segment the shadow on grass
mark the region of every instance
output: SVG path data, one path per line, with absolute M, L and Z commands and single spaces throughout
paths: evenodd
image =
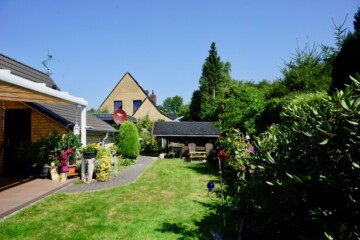
M 165 222 L 156 230 L 163 233 L 170 232 L 179 235 L 178 240 L 193 239 L 209 239 L 213 240 L 232 239 L 236 239 L 236 237 L 229 227 L 224 225 L 224 219 L 222 214 L 224 210 L 225 217 L 231 217 L 227 214 L 231 209 L 227 207 L 222 208 L 221 204 L 209 203 L 195 201 L 195 202 L 204 206 L 209 209 L 209 214 L 205 216 L 199 221 L 194 221 L 193 223 L 196 227 L 195 229 L 184 223 L 180 222 Z
M 185 165 L 185 167 L 194 171 L 201 174 L 213 175 L 218 177 L 219 175 L 219 167 L 216 161 L 208 163 L 209 162 L 203 163 L 189 163 Z M 231 167 L 227 166 L 222 166 L 222 174 L 224 179 L 226 179 L 230 180 L 236 178 L 236 174 L 232 169 Z
M 216 232 L 215 229 L 218 228 L 217 223 L 220 219 L 218 218 L 220 217 L 215 214 L 208 214 L 210 215 L 204 217 L 201 221 L 195 221 L 194 224 L 196 227 L 195 229 L 184 223 L 180 222 L 165 222 L 156 230 L 163 233 L 169 232 L 167 233 L 173 233 L 179 235 L 178 240 L 193 239 L 214 239 L 214 238 L 211 232 Z
M 218 175 L 218 168 L 215 167 L 207 163 L 190 163 L 189 161 L 189 163 L 185 165 L 185 167 L 194 171 L 201 174 L 217 175 Z

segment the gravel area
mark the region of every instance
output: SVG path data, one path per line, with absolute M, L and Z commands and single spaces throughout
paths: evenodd
M 70 193 L 92 191 L 119 186 L 129 184 L 136 181 L 137 179 L 142 173 L 156 158 L 147 156 L 139 156 L 134 165 L 129 166 L 122 171 L 117 177 L 110 181 L 106 182 L 98 182 L 96 181 L 89 184 L 86 183 L 82 184 L 76 184 L 72 183 L 57 191 L 57 192 Z

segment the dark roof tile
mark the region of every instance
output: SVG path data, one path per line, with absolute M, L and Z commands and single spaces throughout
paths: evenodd
M 153 132 L 154 136 L 160 137 L 171 136 L 184 136 L 205 137 L 218 137 L 221 133 L 219 129 L 215 126 L 213 122 L 198 122 L 191 121 L 187 122 L 154 122 Z
M 77 121 L 80 126 L 81 113 L 81 109 L 74 106 L 54 104 L 46 104 L 30 103 L 26 103 L 31 107 L 47 115 L 57 121 L 63 125 L 72 129 Z M 92 113 L 87 112 L 86 119 L 88 128 L 87 131 L 113 132 L 119 132 L 110 125 L 94 116 Z
M 45 83 L 47 87 L 58 90 L 60 90 L 52 79 L 51 79 L 49 75 L 33 68 L 17 61 L 0 53 L 0 69 L 6 69 L 11 71 L 11 73 L 18 76 L 29 80 L 34 82 L 41 83 Z
M 113 121 L 113 114 L 105 113 L 93 113 L 93 115 L 102 120 L 108 122 Z M 135 117 L 128 115 L 127 116 L 127 120 L 128 120 L 135 123 L 136 121 L 137 123 L 137 119 Z

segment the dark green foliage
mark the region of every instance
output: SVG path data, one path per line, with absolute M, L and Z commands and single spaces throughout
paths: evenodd
M 135 159 L 139 156 L 140 150 L 140 143 L 138 131 L 134 123 L 133 123 L 129 121 L 124 121 L 121 125 L 119 130 L 119 134 L 117 136 L 117 146 L 119 154 L 120 154 L 125 158 L 130 158 Z
M 256 128 L 258 133 L 264 132 L 265 130 L 273 124 L 279 123 L 280 121 L 280 114 L 283 109 L 283 105 L 284 107 L 288 101 L 288 100 L 287 96 L 283 98 L 273 98 L 267 101 L 266 102 L 263 110 L 255 121 Z
M 209 55 L 206 59 L 204 64 L 202 68 L 202 75 L 200 79 L 200 90 L 204 93 L 212 95 L 214 88 L 216 91 L 216 88 L 221 82 L 223 78 L 223 73 L 225 72 L 224 64 L 221 60 L 217 53 L 217 50 L 214 41 L 211 45 L 211 49 L 209 51 Z M 226 71 L 229 71 L 228 68 Z
M 310 47 L 308 43 L 304 49 L 297 48 L 295 56 L 291 58 L 290 62 L 286 63 L 284 68 L 282 70 L 282 74 L 284 75 L 283 82 L 285 87 L 291 92 L 312 92 L 324 90 L 327 91 L 329 88 L 331 80 L 331 66 L 324 61 L 324 57 L 323 52 L 318 52 L 316 46 Z
M 190 118 L 190 113 L 189 104 L 188 104 L 181 106 L 178 113 L 177 114 L 178 117 L 182 117 L 182 119 L 180 120 L 184 121 L 188 121 L 192 118 Z
M 256 132 L 259 133 L 265 131 L 272 124 L 280 123 L 280 114 L 286 105 L 299 94 L 309 93 L 313 93 L 321 91 L 328 91 L 331 80 L 331 61 L 327 60 L 329 56 L 327 47 L 318 53 L 316 46 L 311 47 L 307 44 L 304 49 L 297 48 L 295 54 L 282 70 L 283 78 L 275 81 L 264 89 L 264 84 L 260 85 L 267 100 L 263 109 L 256 119 Z
M 333 92 L 337 89 L 344 89 L 346 84 L 351 84 L 350 76 L 356 77 L 355 76 L 360 73 L 360 33 L 359 29 L 360 15 L 360 7 L 355 15 L 354 26 L 354 33 L 349 33 L 345 36 L 341 46 L 340 52 L 337 55 L 334 60 L 332 75 L 333 78 L 330 91 Z
M 200 106 L 201 98 L 201 94 L 200 90 L 195 90 L 193 93 L 189 107 L 190 117 L 191 120 L 196 121 L 200 121 L 201 119 L 200 113 L 201 105 Z
M 162 106 L 160 106 L 160 108 L 163 112 L 168 113 L 172 113 L 177 114 L 180 112 L 181 108 L 183 105 L 183 101 L 182 97 L 178 96 L 174 96 L 176 97 L 169 97 L 164 100 Z
M 265 98 L 262 92 L 254 85 L 250 83 L 245 83 L 233 80 L 229 83 L 229 87 L 223 89 L 224 97 L 222 101 L 218 105 L 217 112 L 217 117 L 219 121 L 221 129 L 225 129 L 234 128 L 240 129 L 242 132 L 253 133 L 256 131 L 255 126 L 255 120 L 263 110 L 265 103 Z
M 271 127 L 268 131 L 253 142 L 256 147 L 256 154 L 248 155 L 250 164 L 254 167 L 244 182 L 239 187 L 238 204 L 240 208 L 240 214 L 238 223 L 245 222 L 242 226 L 244 236 L 251 236 L 258 239 L 358 239 L 360 235 L 360 208 L 359 204 L 360 198 L 359 186 L 360 182 L 360 129 L 359 125 L 360 113 L 360 83 L 356 82 L 350 87 L 337 93 L 331 97 L 324 95 L 311 95 L 307 98 L 301 98 L 286 106 L 282 116 L 282 123 Z
M 49 165 L 53 160 L 50 156 L 58 155 L 70 147 L 75 150 L 81 147 L 80 137 L 73 134 L 73 131 L 66 134 L 61 134 L 57 132 L 51 132 L 45 137 L 35 142 L 27 142 L 21 143 L 14 153 L 14 159 L 18 164 L 23 166 L 27 165 L 37 171 L 45 165 Z M 70 155 L 70 159 L 76 156 L 76 151 Z

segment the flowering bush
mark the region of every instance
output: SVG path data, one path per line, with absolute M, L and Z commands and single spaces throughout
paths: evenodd
M 68 165 L 69 159 L 73 154 L 74 153 L 74 149 L 69 147 L 67 149 L 62 151 L 59 153 L 52 155 L 49 156 L 50 160 L 54 162 L 56 166 L 61 166 Z
M 217 159 L 225 160 L 226 164 L 232 168 L 236 172 L 238 180 L 237 183 L 239 188 L 244 187 L 246 183 L 249 179 L 252 174 L 257 172 L 258 168 L 251 159 L 253 154 L 255 153 L 255 148 L 251 144 L 248 138 L 243 136 L 239 130 L 235 129 L 230 129 L 220 138 L 218 142 L 224 150 L 220 150 L 217 156 Z
M 96 175 L 96 179 L 99 181 L 109 181 L 114 174 L 112 163 L 112 158 L 111 153 L 104 148 L 100 148 L 97 154 L 96 158 L 95 169 Z
M 222 149 L 220 150 L 219 151 L 216 157 L 214 158 L 217 160 L 230 160 L 231 158 L 227 152 Z

